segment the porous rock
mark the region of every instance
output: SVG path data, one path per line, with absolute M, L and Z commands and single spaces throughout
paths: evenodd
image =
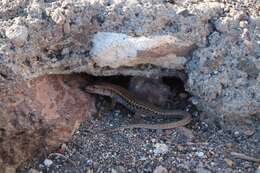
M 0 168 L 10 170 L 32 156 L 45 138 L 48 146 L 55 146 L 60 142 L 68 139 L 81 121 L 90 115 L 93 108 L 91 97 L 75 87 L 70 87 L 60 82 L 65 78 L 61 74 L 71 74 L 82 72 L 94 75 L 106 76 L 111 75 L 158 76 L 176 76 L 181 72 L 186 73 L 188 79 L 185 83 L 186 90 L 191 93 L 193 102 L 200 110 L 216 116 L 243 117 L 260 114 L 260 26 L 259 1 L 249 0 L 238 2 L 222 0 L 215 2 L 208 0 L 202 1 L 190 0 L 186 1 L 178 0 L 174 1 L 156 0 L 127 1 L 123 0 L 112 1 L 86 0 L 29 1 L 25 0 L 17 1 L 6 0 L 0 2 L 0 121 Z M 69 81 L 78 80 L 74 83 L 84 83 L 80 76 L 67 77 Z M 50 128 L 53 133 L 46 133 Z M 63 93 L 67 96 L 62 98 Z

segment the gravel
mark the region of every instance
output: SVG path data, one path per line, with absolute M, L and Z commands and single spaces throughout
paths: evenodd
M 205 122 L 200 120 L 199 116 L 194 118 L 193 122 L 185 127 L 194 134 L 194 138 L 185 138 L 185 130 L 176 129 L 168 130 L 153 130 L 139 129 L 127 130 L 110 133 L 100 133 L 101 130 L 130 123 L 132 116 L 130 116 L 126 109 L 120 106 L 116 106 L 115 110 L 105 113 L 101 119 L 94 118 L 82 124 L 80 128 L 74 135 L 70 142 L 64 144 L 55 152 L 64 151 L 64 156 L 76 164 L 74 165 L 69 161 L 63 158 L 58 157 L 54 157 L 50 160 L 41 155 L 37 157 L 32 161 L 21 167 L 18 173 L 24 173 L 32 168 L 39 171 L 46 173 L 52 172 L 57 173 L 72 173 L 110 172 L 117 173 L 130 172 L 128 173 L 142 172 L 146 173 L 151 172 L 196 172 L 200 173 L 221 172 L 243 172 L 252 173 L 259 172 L 259 163 L 235 158 L 229 153 L 234 152 L 241 153 L 253 157 L 259 157 L 260 151 L 259 143 L 260 137 L 259 119 L 252 119 L 249 130 L 255 131 L 248 136 L 243 133 L 244 127 L 233 125 L 225 126 L 220 128 L 217 123 L 209 123 L 205 130 Z M 54 161 L 51 165 L 49 161 Z

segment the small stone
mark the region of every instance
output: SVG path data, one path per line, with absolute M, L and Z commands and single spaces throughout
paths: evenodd
M 85 172 L 88 173 L 94 173 L 93 169 L 89 169 Z
M 234 167 L 235 163 L 235 162 L 227 158 L 225 158 L 224 161 L 226 162 L 229 167 Z
M 41 172 L 35 169 L 31 168 L 28 172 L 29 173 L 41 173 Z
M 61 8 L 57 8 L 52 14 L 51 12 L 51 17 L 54 22 L 61 25 L 64 24 L 66 19 L 64 15 L 63 16 L 63 12 Z
M 156 139 L 152 138 L 151 141 L 153 143 L 157 142 L 156 141 Z
M 202 122 L 201 125 L 201 130 L 205 132 L 207 131 L 209 127 L 207 123 L 206 122 Z
M 259 165 L 256 171 L 256 173 L 260 173 L 260 165 Z
M 195 169 L 195 172 L 198 173 L 210 173 L 212 172 L 202 167 L 199 167 Z
M 203 156 L 204 158 L 204 153 L 202 152 L 196 152 L 196 154 L 197 156 L 202 158 Z
M 153 151 L 155 155 L 162 154 L 166 154 L 167 153 L 169 149 L 167 145 L 163 143 L 157 143 L 154 145 L 155 149 Z
M 256 130 L 250 129 L 246 130 L 245 129 L 244 134 L 248 137 L 249 137 L 253 135 L 254 135 L 255 131 Z
M 111 173 L 118 173 L 117 170 L 116 171 L 113 167 L 111 170 Z
M 119 166 L 115 167 L 111 169 L 111 173 L 124 173 L 125 171 L 124 167 L 122 166 Z
M 144 156 L 141 156 L 139 160 L 144 161 L 148 159 Z
M 168 173 L 168 170 L 164 167 L 160 165 L 161 166 L 157 166 L 154 170 L 153 173 Z
M 26 26 L 19 25 L 15 24 L 14 24 L 6 30 L 6 35 L 16 46 L 20 47 L 24 45 L 27 39 L 28 35 L 28 30 Z
M 52 165 L 53 163 L 53 161 L 49 159 L 45 159 L 44 161 L 44 165 L 48 167 Z
M 235 137 L 239 137 L 240 134 L 239 131 L 235 131 L 234 134 Z

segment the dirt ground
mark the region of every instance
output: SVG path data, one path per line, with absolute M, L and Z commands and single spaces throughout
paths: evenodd
M 153 172 L 157 173 L 172 172 L 196 172 L 201 173 L 220 172 L 233 173 L 241 172 L 254 173 L 259 171 L 260 141 L 260 120 L 254 117 L 244 123 L 244 126 L 239 126 L 235 122 L 227 126 L 221 124 L 218 120 L 212 121 L 209 115 L 200 114 L 191 104 L 182 104 L 184 108 L 193 114 L 193 120 L 190 124 L 183 128 L 167 130 L 128 129 L 116 132 L 103 133 L 102 130 L 120 126 L 120 125 L 132 123 L 133 117 L 131 113 L 122 106 L 117 104 L 115 108 L 110 111 L 103 112 L 101 116 L 95 116 L 90 120 L 82 124 L 80 128 L 74 135 L 70 142 L 61 145 L 61 147 L 52 153 L 45 154 L 40 154 L 21 168 L 17 173 L 21 173 L 37 171 L 45 173 L 89 173 L 96 172 L 100 173 L 104 172 L 121 173 L 127 172 L 136 173 L 142 172 L 145 173 Z M 236 157 L 238 153 L 253 157 L 248 160 Z M 108 101 L 100 96 L 97 102 L 101 103 L 101 108 Z

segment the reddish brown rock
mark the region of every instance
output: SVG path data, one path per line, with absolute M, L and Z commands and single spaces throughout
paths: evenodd
M 48 76 L 40 77 L 31 81 L 17 81 L 15 82 L 7 79 L 0 81 L 1 86 L 0 95 L 1 100 L 0 104 L 0 169 L 8 171 L 9 170 L 16 167 L 24 161 L 30 158 L 45 146 L 50 150 L 53 149 L 63 142 L 68 141 L 76 129 L 79 127 L 80 123 L 90 116 L 92 112 L 95 112 L 95 105 L 92 97 L 80 89 L 80 86 L 86 85 L 87 79 L 78 75 L 50 75 Z

